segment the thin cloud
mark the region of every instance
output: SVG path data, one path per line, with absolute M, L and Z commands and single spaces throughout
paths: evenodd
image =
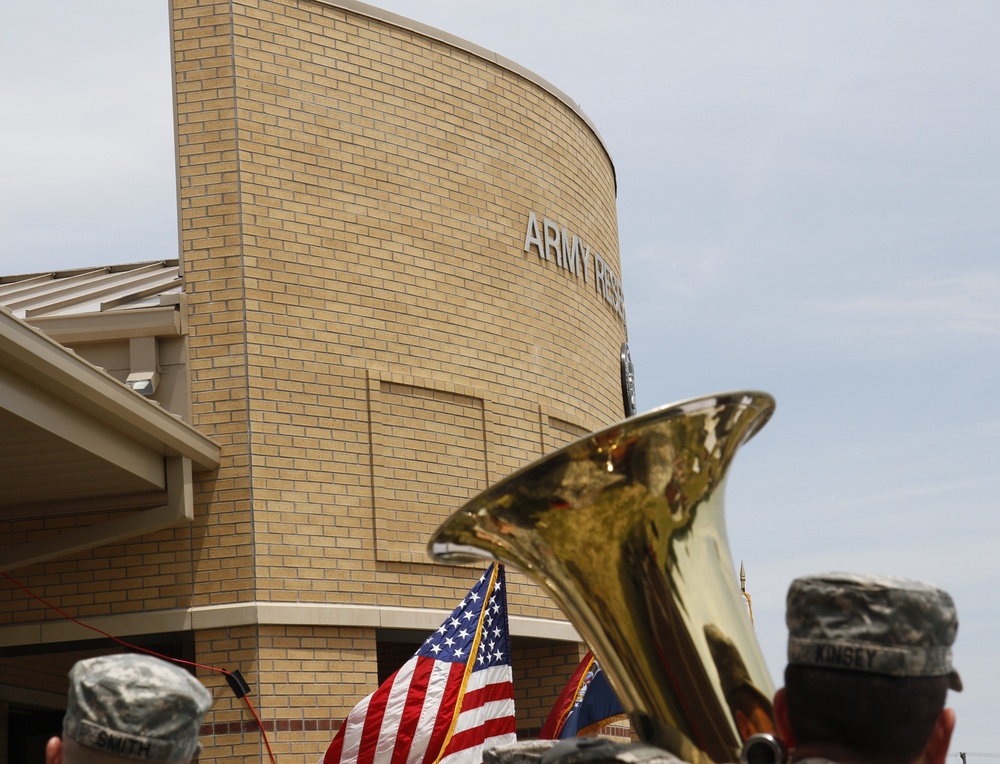
M 823 298 L 810 301 L 806 304 L 808 310 L 835 320 L 831 325 L 840 326 L 853 333 L 861 330 L 883 335 L 914 334 L 1000 336 L 1000 275 L 990 271 L 969 271 L 955 274 L 929 274 L 892 283 L 885 290 L 837 298 Z

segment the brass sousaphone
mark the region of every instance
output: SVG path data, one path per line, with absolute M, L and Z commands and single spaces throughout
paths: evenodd
M 428 545 L 431 556 L 441 562 L 465 562 L 489 558 L 517 568 L 541 586 L 563 610 L 601 662 L 639 740 L 665 749 L 692 763 L 737 761 L 744 741 L 753 734 L 773 732 L 770 701 L 774 690 L 736 579 L 725 530 L 723 498 L 727 470 L 737 449 L 764 425 L 775 408 L 772 397 L 758 392 L 737 392 L 684 401 L 636 416 L 576 441 L 510 476 L 467 503 L 439 528 Z

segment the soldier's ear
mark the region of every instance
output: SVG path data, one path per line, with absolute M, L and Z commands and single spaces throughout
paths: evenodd
M 63 756 L 63 751 L 62 740 L 58 737 L 53 737 L 47 742 L 45 751 L 46 759 L 46 764 L 62 764 Z
M 788 709 L 786 692 L 785 688 L 781 688 L 776 693 L 773 704 L 774 715 L 778 736 L 787 749 L 791 750 L 796 744 L 795 738 L 793 734 L 788 716 Z
M 956 721 L 955 712 L 949 708 L 943 708 L 938 716 L 932 734 L 924 750 L 924 761 L 928 764 L 944 764 L 948 753 L 950 742 Z

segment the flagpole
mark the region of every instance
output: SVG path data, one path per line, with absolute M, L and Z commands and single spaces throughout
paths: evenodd
M 485 598 L 480 612 L 475 635 L 471 644 L 469 658 L 466 664 L 465 671 L 459 695 L 445 740 L 449 740 L 453 735 L 465 697 L 465 690 L 477 656 L 482 635 L 483 621 L 487 614 L 488 596 L 494 592 L 495 582 L 502 567 L 499 563 L 491 566 L 491 577 L 486 590 L 488 594 Z M 432 764 L 438 764 L 443 756 L 447 746 L 442 746 Z
M 741 559 L 740 580 L 741 591 L 746 601 L 751 622 L 755 626 L 754 621 L 752 607 L 752 601 L 750 595 L 746 592 L 745 583 L 746 578 L 744 565 Z

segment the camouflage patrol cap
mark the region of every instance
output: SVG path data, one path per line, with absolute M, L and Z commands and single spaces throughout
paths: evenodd
M 789 632 L 788 663 L 909 677 L 949 676 L 949 689 L 961 690 L 961 680 L 951 664 L 951 648 L 956 636 L 958 624 L 954 602 L 946 592 L 921 582 L 884 576 L 831 573 L 796 579 L 788 591 L 786 619 Z
M 134 654 L 118 654 L 78 661 L 69 672 L 68 704 L 63 723 L 63 738 L 109 755 L 155 762 L 182 762 L 190 760 L 199 749 L 198 736 L 202 720 L 212 703 L 211 693 L 187 671 L 171 663 L 148 655 Z

